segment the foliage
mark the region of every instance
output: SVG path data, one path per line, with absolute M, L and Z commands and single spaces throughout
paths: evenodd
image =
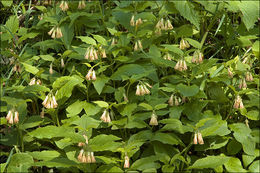
M 1 172 L 114 172 L 134 171 L 153 172 L 190 172 L 200 170 L 208 172 L 259 172 L 259 18 L 259 3 L 255 1 L 208 1 L 204 0 L 192 1 L 66 1 L 7 1 L 1 0 L 1 11 L 5 12 L 1 19 L 1 141 Z

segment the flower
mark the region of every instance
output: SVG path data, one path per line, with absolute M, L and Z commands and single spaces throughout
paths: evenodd
M 61 1 L 61 3 L 59 7 L 60 7 L 62 11 L 67 11 L 69 7 L 68 8 L 68 3 L 65 1 Z
M 132 15 L 130 22 L 131 27 L 132 26 L 135 26 L 134 15 Z
M 6 118 L 7 122 L 12 125 L 13 124 L 15 123 L 16 125 L 19 121 L 19 112 L 18 111 L 10 110 L 9 110 L 7 115 Z
M 30 85 L 35 85 L 36 81 L 35 77 L 33 77 L 30 81 L 29 85 L 32 86 Z
M 104 122 L 108 122 L 107 123 L 111 122 L 110 116 L 108 111 L 109 110 L 105 109 L 100 119 Z
M 141 95 L 141 89 L 139 84 L 138 83 L 136 91 L 136 95 L 139 96 Z
M 169 19 L 168 19 L 166 23 L 168 24 L 166 26 L 168 27 L 165 29 L 170 30 L 168 29 L 173 29 L 173 27 Z
M 95 71 L 91 68 L 88 72 L 86 76 L 86 79 L 89 80 L 96 80 L 96 76 Z
M 245 76 L 246 81 L 253 81 L 253 77 L 251 73 L 250 72 L 246 72 L 246 76 L 245 74 L 246 78 Z
M 91 163 L 95 163 L 96 161 L 94 156 L 94 152 L 90 152 L 91 158 Z
M 150 125 L 154 126 L 158 125 L 157 117 L 154 111 L 151 116 L 151 118 L 149 124 Z
M 56 100 L 54 95 L 50 93 L 46 96 L 46 97 L 42 103 L 44 107 L 48 109 L 53 108 L 57 108 L 58 104 Z
M 168 102 L 169 106 L 173 106 L 174 105 L 173 102 L 173 94 L 172 94 L 169 99 Z
M 197 136 L 198 136 L 196 132 L 194 135 L 193 141 L 193 145 L 194 143 L 196 145 L 198 142 Z
M 182 49 L 182 50 L 186 48 L 189 48 L 190 46 L 188 42 L 189 41 L 187 41 L 183 39 L 180 41 L 180 49 Z
M 44 107 L 43 107 L 41 112 L 40 115 L 41 118 L 44 118 Z
M 49 72 L 50 74 L 54 74 L 53 73 L 52 63 L 50 65 Z
M 242 98 L 238 95 L 235 100 L 233 107 L 236 109 L 241 108 L 241 109 L 244 108 L 243 101 L 242 103 Z
M 129 158 L 126 154 L 124 164 L 124 168 L 129 168 L 130 164 L 129 163 Z
M 64 68 L 65 64 L 64 65 L 64 60 L 65 59 L 61 58 L 61 67 Z
M 202 135 L 199 131 L 198 133 L 198 137 L 197 135 L 198 139 L 198 143 L 202 145 L 203 143 L 204 145 L 203 137 L 202 139 Z
M 84 9 L 86 7 L 85 2 L 85 0 L 81 0 L 80 2 L 79 0 L 78 9 Z
M 187 69 L 186 61 L 183 59 L 184 60 L 179 60 L 176 64 L 174 68 L 175 70 L 182 71 L 186 71 Z

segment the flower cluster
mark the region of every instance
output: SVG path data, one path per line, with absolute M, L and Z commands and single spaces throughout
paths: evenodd
M 203 62 L 204 55 L 202 55 L 204 54 L 199 51 L 195 51 L 192 58 L 192 63 L 194 63 L 199 64 Z
M 41 85 L 41 80 L 39 78 L 37 81 L 35 77 L 34 77 L 30 80 L 29 84 L 30 86 L 33 85 L 38 84 L 36 85 Z
M 159 35 L 161 35 L 161 31 L 164 30 L 168 30 L 173 29 L 173 27 L 169 19 L 166 20 L 166 21 L 162 18 L 161 18 L 156 25 L 156 28 L 155 33 Z
M 241 89 L 245 88 L 246 90 L 247 86 L 246 79 L 245 78 L 241 78 L 239 81 L 239 89 Z
M 233 107 L 236 109 L 241 108 L 241 109 L 244 108 L 243 101 L 242 103 L 242 98 L 238 95 L 235 100 Z
M 60 7 L 62 11 L 67 11 L 69 8 L 68 3 L 65 1 L 61 1 L 61 3 L 59 7 Z
M 79 155 L 78 156 L 78 161 L 82 163 L 95 163 L 96 161 L 94 156 L 94 152 L 92 152 L 86 151 L 86 145 L 88 145 L 88 137 L 85 135 L 82 136 L 85 138 L 85 143 L 83 142 L 79 142 L 78 145 L 79 147 L 83 147 L 80 151 Z
M 253 81 L 253 77 L 251 73 L 250 72 L 246 72 L 245 76 L 245 80 L 248 81 Z
M 50 37 L 54 39 L 55 38 L 61 38 L 63 36 L 62 32 L 60 28 L 56 26 L 54 26 L 48 33 L 48 35 L 52 36 Z
M 111 121 L 110 114 L 109 116 L 109 111 L 106 109 L 105 109 L 101 117 L 99 118 L 104 122 L 110 123 Z
M 10 110 L 9 109 L 7 116 L 6 115 L 6 120 L 7 120 L 9 124 L 15 124 L 13 123 L 17 124 L 19 121 L 19 115 L 18 111 Z
M 169 106 L 178 106 L 180 104 L 179 99 L 176 95 L 175 97 L 174 94 L 172 94 L 169 99 L 168 102 Z
M 94 156 L 94 152 L 87 152 L 83 149 L 81 149 L 79 154 L 78 157 L 78 161 L 82 163 L 95 163 L 96 161 Z
M 190 46 L 187 40 L 182 39 L 180 42 L 180 49 L 184 50 L 185 48 L 189 48 Z
M 80 2 L 79 0 L 78 9 L 84 9 L 86 7 L 85 2 L 85 0 L 81 0 Z
M 195 133 L 194 136 L 193 143 L 196 144 L 200 143 L 198 144 L 204 144 L 203 137 L 202 139 L 202 134 L 199 132 Z
M 158 125 L 157 116 L 153 110 L 152 116 L 151 114 L 151 118 L 149 124 L 149 125 L 153 126 L 157 126 Z
M 50 93 L 46 96 L 46 97 L 44 101 L 42 103 L 44 107 L 48 109 L 53 108 L 57 108 L 58 104 L 57 103 L 54 95 Z
M 94 70 L 93 69 L 92 67 L 88 72 L 86 76 L 86 79 L 89 80 L 96 80 L 96 75 Z
M 135 18 L 133 14 L 130 21 L 130 25 L 132 26 L 136 26 L 137 27 L 143 23 L 142 19 L 140 18 L 136 20 L 133 18 Z
M 16 72 L 22 73 L 21 72 L 21 67 L 17 62 L 13 67 L 13 71 Z
M 104 50 L 101 46 L 98 51 L 93 47 L 92 46 L 88 48 L 87 49 L 85 53 L 85 59 L 89 59 L 90 61 L 97 60 L 98 60 L 98 55 L 99 55 L 103 58 L 105 58 L 107 57 L 106 54 L 105 48 Z
M 162 57 L 166 60 L 170 60 L 171 62 L 172 58 L 172 57 L 168 52 Z
M 142 50 L 143 46 L 142 48 L 142 44 L 140 40 L 138 40 L 137 42 L 136 40 L 134 47 L 134 51 Z
M 179 60 L 176 64 L 174 68 L 175 70 L 182 71 L 186 71 L 187 69 L 186 61 L 183 59 L 181 60 Z
M 145 82 L 146 83 L 142 83 L 137 85 L 136 94 L 138 96 L 142 96 L 146 94 L 150 94 L 150 90 L 146 87 L 152 88 L 152 86 Z

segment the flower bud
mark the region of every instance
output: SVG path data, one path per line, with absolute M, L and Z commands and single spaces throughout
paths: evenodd
M 11 117 L 13 116 L 13 112 L 10 110 L 9 110 L 7 115 L 6 118 L 7 121 L 10 121 Z
M 139 49 L 143 49 L 143 48 L 142 44 L 140 40 L 138 40 L 138 43 Z
M 64 62 L 63 58 L 61 58 L 61 66 L 63 69 L 65 65 Z
M 167 29 L 173 29 L 173 27 L 169 19 L 167 21 Z
M 92 69 L 90 69 L 87 74 L 86 77 L 87 80 L 91 80 L 92 78 Z
M 134 15 L 132 15 L 130 22 L 131 27 L 132 26 L 135 26 Z
M 140 92 L 142 97 L 145 93 L 146 92 L 143 85 L 141 83 L 140 88 Z
M 138 49 L 138 44 L 139 43 L 135 42 L 134 49 L 134 51 L 137 51 Z
M 53 73 L 52 63 L 50 65 L 49 72 L 50 74 L 54 74 Z
M 62 1 L 59 7 L 60 7 L 62 11 L 67 11 L 69 7 L 68 8 L 68 3 L 66 1 Z
M 80 2 L 79 0 L 78 9 L 84 9 L 86 7 L 85 2 L 85 0 L 81 0 Z
M 77 157 L 79 162 L 83 162 L 83 159 L 84 149 L 81 149 L 79 154 L 78 157 Z
M 198 62 L 200 63 L 204 62 L 203 61 L 204 56 L 200 51 L 199 56 Z
M 63 35 L 61 30 L 58 26 L 56 30 L 57 33 L 56 38 L 61 38 Z
M 85 55 L 85 59 L 89 59 L 89 53 L 90 55 L 89 47 L 86 51 L 84 57 Z
M 88 152 L 87 156 L 86 163 L 91 163 L 92 162 L 91 157 L 91 152 Z
M 150 90 L 144 85 L 143 86 L 145 95 L 146 94 L 150 94 Z
M 102 58 L 106 58 L 107 57 L 105 49 L 103 49 L 102 52 Z
M 179 105 L 179 101 L 177 97 L 175 95 L 175 106 L 178 106 Z
M 47 102 L 49 98 L 48 94 L 42 103 L 44 106 L 47 105 Z

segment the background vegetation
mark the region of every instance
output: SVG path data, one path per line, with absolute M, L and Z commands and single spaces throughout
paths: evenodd
M 258 172 L 260 163 L 259 156 L 259 3 L 255 1 L 209 1 L 203 0 L 185 1 L 83 1 L 27 0 L 11 1 L 1 0 L 1 105 L 0 109 L 1 121 L 1 172 L 131 172 L 183 172 Z

